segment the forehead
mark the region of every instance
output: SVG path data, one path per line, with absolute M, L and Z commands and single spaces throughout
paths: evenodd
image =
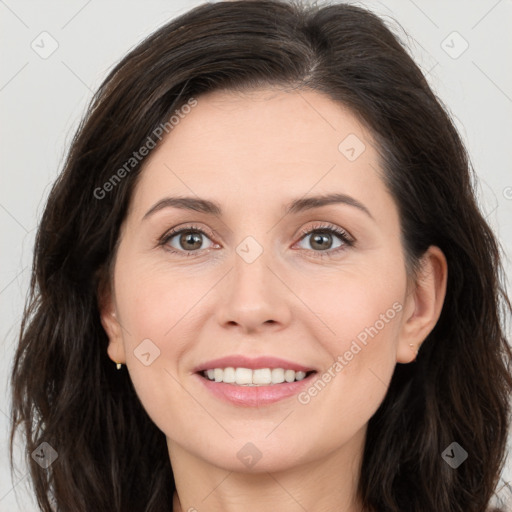
M 197 105 L 187 110 L 158 147 L 146 159 L 133 201 L 146 206 L 154 199 L 167 193 L 215 197 L 221 202 L 236 203 L 241 206 L 266 200 L 284 202 L 285 197 L 294 198 L 306 195 L 310 191 L 318 194 L 336 192 L 357 193 L 371 202 L 383 187 L 380 178 L 379 158 L 373 139 L 362 123 L 343 105 L 316 91 L 305 90 L 286 92 L 273 89 L 261 89 L 242 93 L 230 91 L 214 91 L 197 97 Z
M 198 148 L 206 148 L 212 153 L 248 154 L 261 153 L 261 158 L 270 157 L 275 158 L 277 163 L 284 159 L 289 161 L 294 151 L 299 157 L 316 155 L 319 151 L 326 151 L 337 160 L 340 152 L 339 144 L 350 134 L 353 142 L 361 141 L 357 148 L 360 152 L 364 141 L 373 143 L 370 135 L 357 118 L 347 107 L 316 91 L 306 90 L 284 91 L 269 89 L 258 89 L 246 92 L 214 91 L 200 96 L 197 100 L 197 105 L 184 115 L 168 136 L 165 142 L 168 149 L 183 145 L 194 145 Z M 205 156 L 203 152 L 196 152 L 197 157 Z M 195 156 L 188 154 L 189 160 Z

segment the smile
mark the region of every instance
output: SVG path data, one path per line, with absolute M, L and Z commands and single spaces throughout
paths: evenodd
M 313 371 L 307 373 L 277 368 L 271 370 L 267 368 L 252 370 L 245 368 L 215 368 L 194 374 L 206 391 L 211 395 L 225 403 L 240 407 L 263 407 L 297 395 L 310 385 L 317 372 Z M 256 380 L 268 380 L 270 371 L 270 377 L 279 381 L 284 374 L 284 381 L 273 383 L 248 383 L 249 379 Z M 224 382 L 226 370 L 227 370 L 227 381 L 234 376 L 235 382 Z M 237 371 L 240 377 L 240 383 L 237 382 Z M 208 375 L 213 373 L 213 379 Z M 215 380 L 216 373 L 219 380 Z
M 228 368 L 216 368 L 203 371 L 203 376 L 211 381 L 237 385 L 242 386 L 254 386 L 273 385 L 280 384 L 285 382 L 290 383 L 303 380 L 309 374 L 314 372 L 295 371 L 291 369 L 275 368 L 261 368 L 257 369 L 226 367 Z

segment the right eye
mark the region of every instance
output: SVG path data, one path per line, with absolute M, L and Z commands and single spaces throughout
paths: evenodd
M 196 254 L 191 254 L 207 249 L 201 249 L 202 244 L 201 237 L 208 237 L 208 234 L 197 226 L 189 226 L 178 229 L 173 229 L 164 235 L 159 242 L 159 245 L 164 246 L 166 250 L 172 253 L 186 255 L 187 257 L 192 256 L 196 256 Z M 174 245 L 170 242 L 175 242 Z

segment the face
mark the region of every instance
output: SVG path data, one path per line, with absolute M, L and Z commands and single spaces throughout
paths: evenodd
M 413 328 L 415 296 L 408 291 L 398 212 L 394 201 L 382 182 L 377 152 L 369 134 L 347 109 L 314 91 L 287 92 L 260 90 L 244 94 L 218 91 L 204 95 L 147 159 L 122 228 L 112 279 L 112 293 L 101 317 L 110 339 L 108 354 L 113 360 L 125 363 L 138 395 L 150 418 L 167 436 L 169 447 L 186 451 L 202 461 L 232 471 L 275 471 L 311 462 L 354 445 L 385 396 L 396 362 L 410 363 L 416 354 L 410 343 L 419 344 L 436 321 Z M 200 369 L 259 368 L 261 371 L 212 371 L 209 376 L 234 382 L 211 382 Z M 203 203 L 175 202 L 176 197 L 213 202 L 219 208 L 210 213 Z M 338 202 L 307 202 L 305 199 L 338 195 Z M 261 457 L 253 468 L 244 460 Z M 261 386 L 240 385 L 254 378 Z

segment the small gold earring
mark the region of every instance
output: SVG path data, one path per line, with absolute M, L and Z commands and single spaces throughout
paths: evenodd
M 122 363 L 116 362 L 116 366 L 117 370 L 120 370 L 122 366 Z

